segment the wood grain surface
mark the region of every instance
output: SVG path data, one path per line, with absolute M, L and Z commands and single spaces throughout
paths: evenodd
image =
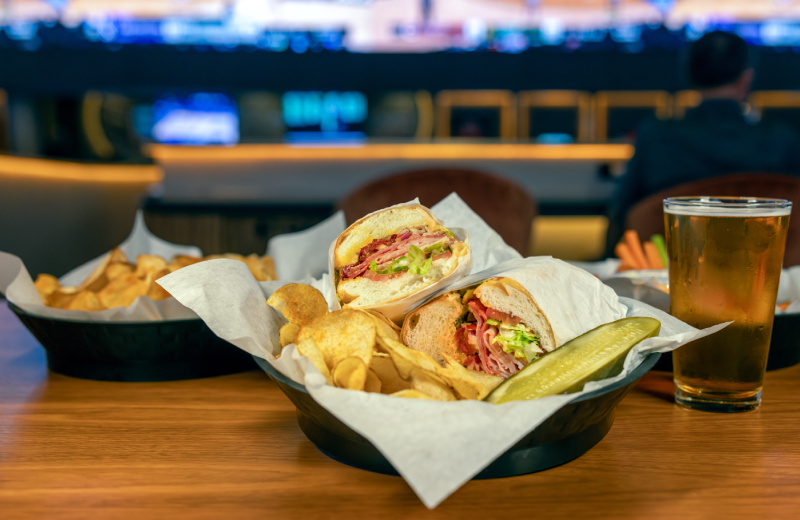
M 681 518 L 800 518 L 800 366 L 768 373 L 761 410 L 744 414 L 722 415 L 681 410 L 673 404 L 671 375 L 651 371 L 617 408 L 615 424 L 604 440 L 579 459 L 547 471 L 526 476 L 469 482 L 433 511 L 427 510 L 401 478 L 374 474 L 338 463 L 319 452 L 297 427 L 294 406 L 264 374 L 256 371 L 208 379 L 161 383 L 117 383 L 80 380 L 48 372 L 41 347 L 0 300 L 0 519 L 37 518 L 460 518 Z

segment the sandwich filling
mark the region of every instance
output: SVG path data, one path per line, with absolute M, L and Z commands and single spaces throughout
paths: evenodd
M 425 226 L 411 228 L 404 228 L 389 236 L 382 239 L 375 239 L 360 250 L 357 262 L 341 268 L 340 280 L 354 279 L 360 277 L 378 281 L 383 281 L 399 277 L 410 271 L 415 274 L 424 275 L 429 272 L 433 261 L 449 259 L 452 255 L 452 246 L 459 241 L 448 229 L 440 228 L 432 232 Z
M 506 378 L 511 376 L 545 352 L 541 347 L 539 337 L 527 326 L 521 323 L 520 318 L 498 310 L 487 307 L 474 296 L 474 290 L 467 290 L 463 299 L 468 311 L 461 324 L 457 325 L 456 334 L 459 350 L 466 356 L 462 365 L 472 370 Z

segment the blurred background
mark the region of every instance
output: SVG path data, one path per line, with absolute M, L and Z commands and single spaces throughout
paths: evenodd
M 59 275 L 120 243 L 130 231 L 136 208 L 144 208 L 148 228 L 168 241 L 199 246 L 206 253 L 263 253 L 270 236 L 308 228 L 340 208 L 361 208 L 356 199 L 395 189 L 386 179 L 411 172 L 423 203 L 434 204 L 440 197 L 424 181 L 445 174 L 453 188 L 479 212 L 524 254 L 547 254 L 571 260 L 597 260 L 605 257 L 608 216 L 618 178 L 635 152 L 638 127 L 649 120 L 679 120 L 702 100 L 680 73 L 683 48 L 706 33 L 720 29 L 738 34 L 750 45 L 757 70 L 743 113 L 748 122 L 800 127 L 800 0 L 0 0 L 0 250 L 20 255 L 34 276 L 41 270 Z M 490 200 L 480 175 L 504 180 Z

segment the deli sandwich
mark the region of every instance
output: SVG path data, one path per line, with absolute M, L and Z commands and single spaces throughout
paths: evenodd
M 355 222 L 340 235 L 334 245 L 333 256 L 334 278 L 337 296 L 342 304 L 352 307 L 373 307 L 398 301 L 422 290 L 454 272 L 459 266 L 470 261 L 471 252 L 468 245 L 459 239 L 430 213 L 428 209 L 417 203 L 390 208 L 374 213 Z
M 600 325 L 625 317 L 626 309 L 613 291 L 587 272 L 553 258 L 527 259 L 529 267 L 522 268 L 512 277 L 496 277 L 441 295 L 406 316 L 401 332 L 401 341 L 411 348 L 426 352 L 442 365 L 450 358 L 475 371 L 505 378 L 509 377 L 534 360 L 556 349 L 572 339 Z
M 477 286 L 444 294 L 406 316 L 401 333 L 402 341 L 411 348 L 425 352 L 443 365 L 447 357 L 458 360 L 464 366 L 475 371 L 506 378 L 514 374 L 531 361 L 556 348 L 551 328 L 528 292 L 517 282 L 509 278 L 487 280 Z

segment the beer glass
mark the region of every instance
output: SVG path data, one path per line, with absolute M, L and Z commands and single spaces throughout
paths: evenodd
M 737 412 L 753 410 L 759 407 L 768 354 L 779 282 L 792 203 L 778 199 L 723 197 L 676 197 L 664 199 L 666 240 L 669 260 L 670 310 L 672 315 L 699 329 L 725 322 L 733 322 L 721 331 L 690 343 L 673 352 L 673 359 L 676 403 L 686 408 L 715 412 Z

